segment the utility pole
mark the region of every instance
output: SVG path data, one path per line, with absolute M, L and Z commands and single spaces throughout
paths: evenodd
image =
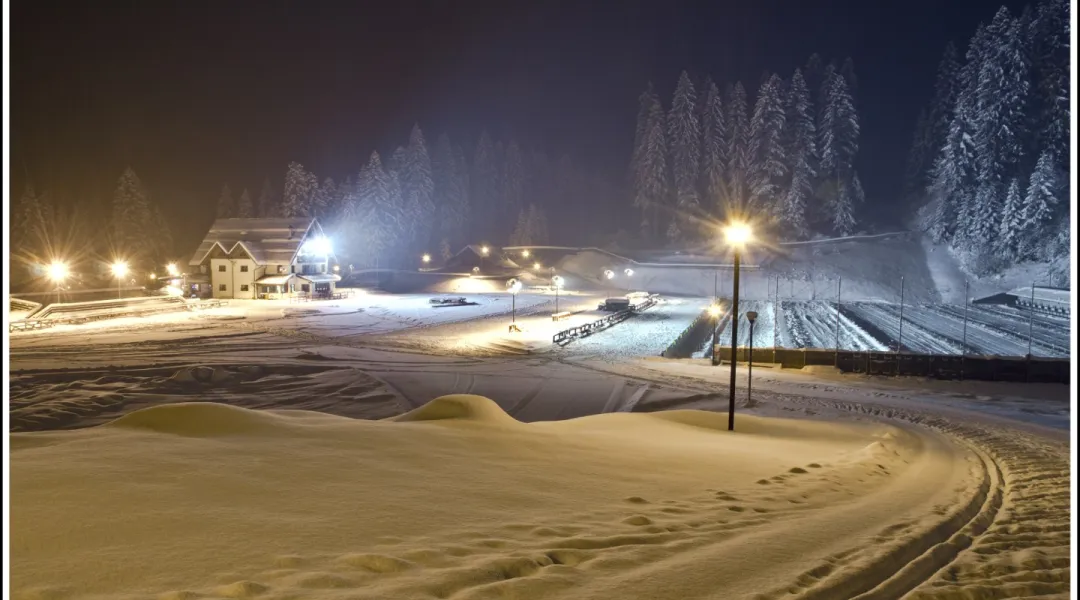
M 901 293 L 900 302 L 899 325 L 899 330 L 898 343 L 896 352 L 897 360 L 897 375 L 900 375 L 900 352 L 902 344 L 903 309 L 904 307 L 904 276 L 901 276 Z
M 835 349 L 836 349 L 835 356 L 835 366 L 838 366 L 839 337 L 840 333 L 841 303 L 841 287 L 842 277 L 838 277 L 837 306 L 836 316 Z
M 969 287 L 969 281 L 965 281 L 964 311 L 963 326 L 963 334 L 960 378 L 963 382 L 966 354 L 966 335 L 968 315 L 968 305 L 970 304 Z

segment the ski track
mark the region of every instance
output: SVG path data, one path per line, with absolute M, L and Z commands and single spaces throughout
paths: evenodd
M 1031 319 L 1030 315 L 1010 309 L 1012 313 L 987 310 L 978 306 L 969 307 L 967 314 L 969 340 L 972 327 L 1002 338 L 1011 340 L 1023 346 L 1026 351 L 1028 323 L 1030 319 L 1032 339 L 1032 355 L 1037 356 L 1052 357 L 1069 355 L 1069 324 L 1053 323 L 1037 318 Z M 930 307 L 930 310 L 947 318 L 963 322 L 964 312 L 962 307 L 944 305 Z
M 890 343 L 899 340 L 905 349 L 916 352 L 943 354 L 962 354 L 960 345 L 939 334 L 934 326 L 927 328 L 910 319 L 911 307 L 905 307 L 902 331 L 900 326 L 899 306 L 880 303 L 854 303 L 845 305 L 846 309 L 875 326 L 891 338 Z

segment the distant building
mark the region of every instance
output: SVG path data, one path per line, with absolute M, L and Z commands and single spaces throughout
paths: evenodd
M 196 286 L 208 286 L 213 298 L 264 299 L 280 298 L 291 294 L 307 294 L 314 298 L 331 296 L 340 277 L 331 271 L 332 248 L 316 219 L 307 217 L 292 218 L 228 218 L 216 220 L 188 264 L 199 271 L 188 278 Z

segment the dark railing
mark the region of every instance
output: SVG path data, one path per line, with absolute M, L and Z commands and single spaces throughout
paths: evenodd
M 659 295 L 652 295 L 638 303 L 634 304 L 629 308 L 618 311 L 595 321 L 560 331 L 553 336 L 553 343 L 561 346 L 565 346 L 575 339 L 593 334 L 623 321 L 655 305 L 659 298 Z
M 713 321 L 707 311 L 703 311 L 687 328 L 683 330 L 677 338 L 662 352 L 661 356 L 669 358 L 690 358 L 694 352 L 701 348 L 705 343 L 707 338 L 712 332 L 710 325 Z
M 818 349 L 790 349 L 765 347 L 753 349 L 753 362 L 779 363 L 782 368 L 799 369 L 806 366 L 834 366 L 843 372 L 893 376 L 914 376 L 944 379 L 1057 383 L 1069 384 L 1070 380 L 1070 359 L 1011 357 L 997 357 L 867 351 L 841 351 Z M 736 350 L 737 360 L 744 362 L 750 358 L 749 348 L 741 347 Z M 731 347 L 717 346 L 721 356 L 730 357 Z

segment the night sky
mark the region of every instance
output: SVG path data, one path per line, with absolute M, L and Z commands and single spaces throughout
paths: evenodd
M 564 152 L 613 181 L 622 181 L 631 151 L 638 94 L 651 79 L 667 104 L 681 69 L 722 84 L 741 79 L 753 94 L 764 70 L 787 77 L 815 51 L 827 60 L 853 57 L 860 85 L 858 103 L 862 126 L 859 166 L 869 203 L 880 207 L 879 221 L 896 220 L 896 195 L 916 115 L 931 96 L 936 67 L 947 40 L 963 49 L 979 21 L 990 21 L 1002 0 L 807 1 L 601 2 L 493 2 L 470 0 L 431 2 L 166 2 L 78 2 L 27 0 L 12 3 L 11 111 L 13 199 L 21 193 L 27 173 L 35 184 L 90 204 L 107 202 L 119 174 L 129 163 L 164 204 L 179 245 L 195 243 L 211 220 L 221 185 L 228 181 L 236 193 L 247 186 L 255 197 L 266 175 L 279 191 L 287 161 L 298 160 L 321 177 L 355 174 L 372 149 L 388 152 L 406 141 L 411 124 L 418 121 L 431 141 L 444 130 L 471 155 L 480 130 L 558 155 Z M 1004 2 L 1017 11 L 1023 2 Z

